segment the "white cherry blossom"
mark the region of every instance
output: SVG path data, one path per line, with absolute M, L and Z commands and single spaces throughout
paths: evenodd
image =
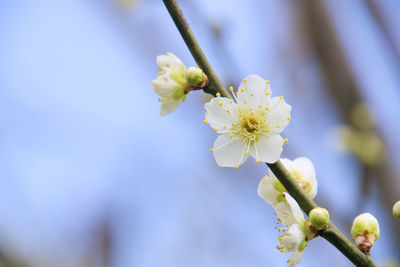
M 218 95 L 205 105 L 206 112 L 205 117 L 205 123 L 208 123 L 216 132 L 222 134 L 216 139 L 212 150 L 215 158 L 218 165 L 222 167 L 233 167 L 237 168 L 246 161 L 250 154 L 257 162 L 263 162 L 272 163 L 277 161 L 281 153 L 284 140 L 280 135 L 290 121 L 290 116 L 291 106 L 286 103 L 282 97 L 271 97 L 271 90 L 269 82 L 256 75 L 250 75 L 241 83 L 237 92 L 233 94 L 233 87 L 230 88 L 234 99 L 229 99 Z
M 317 189 L 318 185 L 317 183 L 315 170 L 311 161 L 307 158 L 303 157 L 300 157 L 293 160 L 294 161 L 284 158 L 280 160 L 285 167 L 296 180 L 299 186 L 304 190 L 308 197 L 314 199 L 317 193 Z M 273 206 L 275 206 L 279 203 L 284 202 L 283 194 L 286 190 L 269 168 L 268 173 L 260 182 L 258 188 L 258 192 L 259 196 L 263 198 L 267 202 Z
M 282 252 L 286 253 L 293 252 L 290 258 L 287 262 L 287 267 L 292 267 L 297 265 L 302 259 L 305 248 L 307 245 L 307 236 L 311 236 L 305 219 L 302 211 L 297 203 L 288 193 L 284 193 L 284 198 L 288 201 L 279 203 L 276 207 L 276 213 L 279 218 L 283 224 L 288 227 L 284 228 L 287 232 L 279 236 L 280 246 L 279 244 L 277 248 Z
M 166 55 L 161 55 L 157 57 L 156 61 L 159 68 L 158 77 L 152 81 L 153 89 L 160 97 L 159 100 L 162 103 L 160 111 L 160 115 L 166 115 L 170 113 L 176 109 L 180 103 L 181 103 L 186 99 L 187 95 L 186 90 L 188 86 L 187 75 L 187 71 L 185 66 L 175 55 L 171 53 L 167 53 Z

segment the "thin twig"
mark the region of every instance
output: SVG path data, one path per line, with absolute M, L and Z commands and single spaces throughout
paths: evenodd
M 207 74 L 209 81 L 209 86 L 203 90 L 206 92 L 215 95 L 219 92 L 223 97 L 229 97 L 228 93 L 215 73 L 203 52 L 188 24 L 179 6 L 176 1 L 162 0 L 167 8 L 169 13 L 173 20 L 180 33 L 191 53 L 196 62 L 203 71 Z

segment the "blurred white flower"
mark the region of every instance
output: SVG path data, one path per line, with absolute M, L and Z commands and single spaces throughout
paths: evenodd
M 241 83 L 237 92 L 234 94 L 232 86 L 229 90 L 233 93 L 234 100 L 218 96 L 205 105 L 206 112 L 205 117 L 205 123 L 207 123 L 217 132 L 221 134 L 216 140 L 212 149 L 215 158 L 218 165 L 222 167 L 233 167 L 237 168 L 248 159 L 249 154 L 255 159 L 258 164 L 259 161 L 270 163 L 276 162 L 281 154 L 284 141 L 280 134 L 290 121 L 290 116 L 291 106 L 286 103 L 282 97 L 270 97 L 271 89 L 268 82 L 256 75 L 250 75 Z
M 317 193 L 317 183 L 315 171 L 314 167 L 311 161 L 307 158 L 303 157 L 299 157 L 292 161 L 288 159 L 281 159 L 282 163 L 285 167 L 296 180 L 299 186 L 304 190 L 308 197 L 314 199 Z M 258 188 L 258 193 L 263 199 L 274 207 L 280 203 L 285 202 L 285 197 L 284 199 L 283 194 L 286 190 L 269 168 L 268 173 L 260 182 Z

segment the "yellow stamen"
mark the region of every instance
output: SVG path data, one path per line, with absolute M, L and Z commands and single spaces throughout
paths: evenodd
M 220 101 L 219 106 L 222 106 L 224 104 L 221 102 Z
M 218 92 L 217 94 L 216 92 L 216 96 L 219 97 L 222 95 Z
M 233 91 L 233 87 L 232 86 L 228 88 L 230 89 L 228 90 Z
M 271 81 L 267 80 L 265 81 L 267 85 L 271 83 L 269 82 Z
M 238 169 L 239 167 L 239 165 L 237 165 L 236 164 L 235 169 Z
M 257 160 L 256 159 L 256 163 L 259 163 L 261 161 Z
M 247 154 L 250 152 L 246 151 L 243 153 L 247 155 Z
M 213 148 L 210 148 L 209 151 L 212 152 L 213 152 Z
M 241 88 L 241 92 L 244 92 L 246 90 L 243 88 Z
M 246 77 L 243 81 L 245 84 L 247 81 Z
M 284 141 L 286 143 L 288 143 L 289 140 L 287 139 L 289 138 L 285 138 Z
M 283 99 L 283 96 L 280 96 L 280 99 Z
M 288 117 L 287 120 L 290 121 L 291 119 L 291 117 Z
M 207 124 L 209 122 L 207 120 L 203 120 L 203 123 Z

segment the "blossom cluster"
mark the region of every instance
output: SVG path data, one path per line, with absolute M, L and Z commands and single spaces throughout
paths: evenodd
M 278 227 L 278 231 L 287 231 L 286 233 L 279 236 L 280 244 L 277 248 L 283 252 L 294 252 L 287 262 L 288 267 L 297 265 L 300 261 L 309 240 L 313 239 L 316 235 L 316 229 L 310 223 L 304 219 L 304 216 L 298 204 L 286 191 L 286 190 L 274 174 L 269 169 L 267 174 L 260 182 L 258 188 L 258 195 L 274 207 L 275 213 L 278 217 L 278 222 L 284 227 Z M 311 161 L 303 156 L 292 161 L 288 159 L 281 159 L 281 161 L 300 187 L 302 188 L 309 198 L 313 199 L 317 193 L 317 183 L 315 170 Z
M 206 110 L 204 123 L 208 124 L 219 134 L 210 150 L 213 154 L 217 164 L 222 167 L 233 167 L 238 168 L 251 156 L 257 162 L 274 163 L 279 160 L 290 174 L 300 188 L 309 199 L 314 199 L 317 194 L 317 186 L 316 174 L 313 164 L 308 158 L 302 157 L 291 160 L 284 158 L 280 158 L 284 143 L 288 142 L 288 138 L 282 138 L 281 134 L 291 120 L 291 106 L 285 102 L 282 96 L 272 98 L 270 82 L 256 75 L 248 75 L 242 82 L 236 92 L 230 87 L 232 98 L 222 97 L 220 92 L 205 105 Z M 268 173 L 260 182 L 258 188 L 258 195 L 273 207 L 278 218 L 278 232 L 286 232 L 279 236 L 279 244 L 276 248 L 285 253 L 293 252 L 287 263 L 287 267 L 294 267 L 301 261 L 307 243 L 329 227 L 329 213 L 326 209 L 318 207 L 313 209 L 308 215 L 310 220 L 306 220 L 303 213 L 295 199 L 290 195 L 277 177 L 269 168 Z M 187 69 L 179 59 L 171 53 L 157 57 L 157 63 L 160 69 L 159 77 L 153 81 L 153 89 L 161 97 L 159 101 L 163 102 L 160 112 L 163 116 L 171 112 L 186 99 L 188 92 L 195 89 L 208 87 L 208 79 L 201 69 L 194 67 Z M 368 254 L 373 244 L 379 237 L 379 226 L 377 220 L 371 214 L 365 213 L 355 218 L 351 233 L 356 244 L 361 251 Z M 393 208 L 393 215 L 400 219 L 400 200 Z

